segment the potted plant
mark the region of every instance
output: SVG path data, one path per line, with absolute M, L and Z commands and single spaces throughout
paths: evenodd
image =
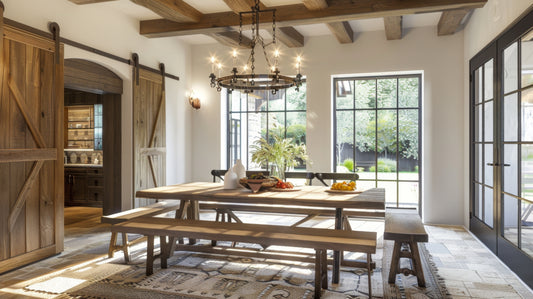
M 294 143 L 292 138 L 282 138 L 278 135 L 274 135 L 274 142 L 271 144 L 263 138 L 258 140 L 251 145 L 252 151 L 252 162 L 257 163 L 264 167 L 270 166 L 271 175 L 276 176 L 283 180 L 285 179 L 285 172 L 292 167 L 298 165 L 299 160 L 308 161 L 308 157 L 305 144 L 299 144 Z

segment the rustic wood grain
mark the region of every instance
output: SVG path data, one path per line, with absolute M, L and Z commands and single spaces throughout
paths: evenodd
M 4 79 L 8 76 L 9 69 L 7 63 L 9 55 L 9 42 L 4 37 L 0 41 L 0 127 L 3 128 L 0 132 L 0 148 L 3 149 L 9 148 L 10 117 L 9 113 L 10 107 L 9 91 L 6 83 Z M 9 183 L 8 176 L 10 167 L 8 163 L 0 163 L 0 249 L 0 261 L 8 259 L 10 255 L 9 238 L 9 231 L 7 223 L 10 208 L 9 193 Z M 3 36 L 3 10 L 0 6 L 0 36 Z
M 165 148 L 166 144 L 165 138 L 165 95 L 163 89 L 163 83 L 161 74 L 157 74 L 141 69 L 139 75 L 139 85 L 134 84 L 134 185 L 135 191 L 156 186 L 155 183 L 164 185 L 166 172 L 165 167 L 166 160 L 164 152 L 152 153 L 151 151 L 149 156 L 142 153 L 152 148 Z M 134 207 L 144 206 L 152 203 L 155 201 L 143 198 L 136 200 Z
M 45 162 L 41 160 L 36 163 L 26 163 L 26 173 L 30 173 L 27 182 L 31 179 L 32 175 L 35 171 L 34 179 L 25 195 L 26 215 L 26 253 L 40 248 L 39 199 L 39 174 Z M 40 99 L 40 50 L 30 45 L 26 45 L 25 70 L 26 93 L 25 104 L 31 110 L 27 112 L 32 120 L 34 120 L 34 124 L 38 129 L 39 134 L 48 129 L 45 126 L 41 131 L 40 118 L 42 109 Z M 34 148 L 36 145 L 31 134 L 26 134 L 26 148 Z M 47 144 L 43 138 L 42 141 L 46 148 Z M 35 170 L 36 165 L 39 169 Z M 23 194 L 24 188 L 21 192 Z
M 187 3 L 182 0 L 130 0 L 137 4 L 145 7 L 151 10 L 155 13 L 166 19 L 171 20 L 177 22 L 198 22 L 201 18 L 203 14 Z
M 55 112 L 55 98 L 53 94 L 54 75 L 54 54 L 46 51 L 41 51 L 40 54 L 40 69 L 42 81 L 40 96 L 42 111 L 45 117 L 40 117 L 40 127 L 43 128 L 43 137 L 46 143 L 55 145 L 55 154 L 54 161 L 49 161 L 45 162 L 41 170 L 40 177 L 41 182 L 46 182 L 55 176 L 54 172 L 56 168 L 58 154 L 63 155 L 62 150 L 57 147 L 56 140 L 55 123 L 56 119 Z M 54 223 L 55 219 L 54 202 L 56 201 L 55 196 L 55 184 L 45 183 L 39 185 L 40 200 L 39 211 L 40 215 L 39 219 L 40 223 L 40 243 L 43 248 L 55 244 L 55 236 L 56 232 Z
M 453 34 L 457 31 L 461 24 L 461 22 L 464 18 L 472 9 L 457 9 L 455 10 L 443 11 L 440 19 L 438 25 L 438 35 L 440 36 L 445 35 L 449 35 Z
M 64 218 L 63 214 L 64 208 L 64 182 L 63 178 L 64 174 L 63 153 L 63 129 L 64 93 L 64 71 L 63 67 L 64 55 L 64 47 L 61 43 L 58 50 L 60 55 L 54 55 L 54 71 L 52 96 L 54 108 L 54 129 L 55 145 L 58 150 L 57 153 L 57 159 L 54 166 L 54 200 L 52 204 L 54 208 L 54 215 L 47 215 L 54 220 L 54 232 L 56 249 L 56 253 L 63 251 L 64 225 Z
M 418 214 L 406 213 L 401 213 L 386 213 L 385 220 L 385 224 L 384 239 L 388 240 L 403 241 L 408 242 L 412 241 L 417 242 L 428 242 L 428 235 L 422 223 Z
M 68 0 L 71 2 L 79 5 L 90 4 L 104 2 L 117 1 L 115 0 Z
M 123 94 L 123 84 L 122 79 L 109 69 L 89 61 L 81 59 L 66 59 L 64 65 L 64 84 L 66 88 L 68 88 L 99 94 L 106 93 Z
M 58 136 L 56 130 L 62 127 L 62 116 L 56 117 L 57 106 L 63 103 L 62 95 L 63 89 L 62 72 L 54 69 L 62 69 L 62 61 L 53 62 L 55 48 L 53 41 L 19 29 L 1 24 L 3 31 L 0 79 L 0 124 L 2 128 L 0 135 L 0 222 L 0 272 L 4 272 L 59 252 L 62 248 L 63 233 L 62 228 L 63 224 L 62 189 L 57 191 L 57 181 L 53 171 L 62 172 L 62 135 Z M 52 89 L 61 90 L 61 95 L 52 94 Z
M 292 48 L 303 47 L 304 45 L 304 36 L 300 33 L 293 27 L 280 27 L 276 34 L 277 39 L 283 43 L 286 47 Z
M 389 17 L 384 17 L 384 23 L 387 40 L 397 40 L 402 38 L 402 16 L 387 16 Z
M 326 24 L 329 29 L 331 32 L 341 44 L 352 43 L 353 43 L 354 39 L 354 34 L 352 29 L 349 23 L 345 21 L 343 22 L 334 22 L 328 23 Z
M 456 9 L 473 9 L 483 7 L 488 0 L 436 0 L 432 1 L 410 0 L 383 0 L 377 4 L 373 1 L 342 1 L 330 1 L 328 7 L 320 10 L 308 10 L 304 4 L 296 4 L 271 7 L 276 10 L 276 23 L 278 27 L 283 27 L 321 23 L 339 22 L 362 19 L 375 18 L 380 18 L 388 16 L 396 16 Z M 140 22 L 140 34 L 149 37 L 159 37 L 222 32 L 233 26 L 239 26 L 239 16 L 231 11 L 218 13 L 204 14 L 198 22 L 180 23 L 164 19 L 146 20 Z M 262 18 L 261 23 L 271 23 L 270 19 Z M 247 25 L 252 22 L 248 19 L 244 19 L 243 24 Z
M 243 49 L 251 48 L 251 39 L 245 36 L 240 37 L 238 31 L 226 31 L 210 34 L 206 34 L 211 37 L 221 44 L 231 47 Z
M 197 201 L 246 204 L 260 204 L 284 206 L 304 206 L 326 208 L 336 208 L 369 209 L 384 210 L 385 206 L 384 201 L 386 191 L 382 188 L 378 188 L 370 189 L 360 194 L 355 194 L 331 193 L 325 192 L 326 188 L 318 186 L 303 186 L 301 191 L 287 192 L 281 192 L 267 191 L 256 193 L 251 193 L 251 191 L 246 189 L 237 189 L 231 190 L 223 189 L 223 185 L 218 183 L 196 182 L 192 183 L 173 185 L 137 191 L 136 196 L 141 197 L 157 199 L 179 199 Z
M 315 228 L 278 226 L 274 225 L 250 224 L 231 222 L 219 222 L 195 220 L 183 220 L 167 218 L 142 217 L 111 226 L 111 231 L 116 232 L 137 233 L 147 235 L 161 235 L 181 237 L 192 237 L 200 239 L 213 239 L 221 241 L 232 241 L 262 244 L 289 246 L 352 251 L 356 252 L 375 253 L 376 247 L 376 232 L 349 231 Z

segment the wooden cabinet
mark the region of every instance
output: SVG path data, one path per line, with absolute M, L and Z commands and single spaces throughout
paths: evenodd
M 65 206 L 80 206 L 103 207 L 104 189 L 104 182 L 103 167 L 65 167 Z

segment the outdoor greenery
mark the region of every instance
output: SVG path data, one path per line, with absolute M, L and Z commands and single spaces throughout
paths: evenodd
M 348 171 L 353 172 L 354 170 L 354 168 L 355 164 L 353 159 L 347 159 L 343 161 L 343 166 L 347 168 L 345 169 L 348 169 Z
M 419 146 L 418 127 L 418 114 L 419 82 L 418 77 L 411 78 L 364 80 L 349 81 L 354 94 L 337 95 L 337 109 L 350 109 L 348 110 L 338 110 L 336 119 L 337 123 L 337 157 L 340 157 L 343 146 L 354 143 L 355 138 L 355 145 L 360 152 L 376 152 L 385 157 L 391 155 L 395 156 L 398 149 L 401 158 L 418 159 Z M 395 109 L 387 110 L 387 108 L 398 108 L 415 108 L 413 109 Z M 376 111 L 372 108 L 383 108 Z M 354 122 L 355 123 L 355 137 L 354 135 Z M 395 137 L 398 132 L 398 139 Z
M 378 159 L 377 168 L 378 168 L 378 172 L 396 172 L 396 161 L 389 159 Z M 371 166 L 369 169 L 370 172 L 375 172 L 376 170 L 376 166 Z

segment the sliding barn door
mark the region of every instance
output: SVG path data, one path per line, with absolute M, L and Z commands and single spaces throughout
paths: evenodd
M 3 40 L 0 46 L 0 238 L 0 273 L 7 271 L 60 252 L 63 248 L 63 138 L 62 132 L 63 116 L 63 51 L 61 46 L 56 47 L 54 41 L 44 38 L 4 25 L 0 17 L 0 34 L 3 30 Z
M 166 184 L 166 166 L 165 115 L 165 95 L 162 75 L 136 68 L 138 79 L 134 79 L 134 86 L 133 90 L 134 98 L 134 185 L 135 191 L 158 186 L 162 186 Z M 134 205 L 135 207 L 144 206 L 154 202 L 154 200 L 136 198 Z

